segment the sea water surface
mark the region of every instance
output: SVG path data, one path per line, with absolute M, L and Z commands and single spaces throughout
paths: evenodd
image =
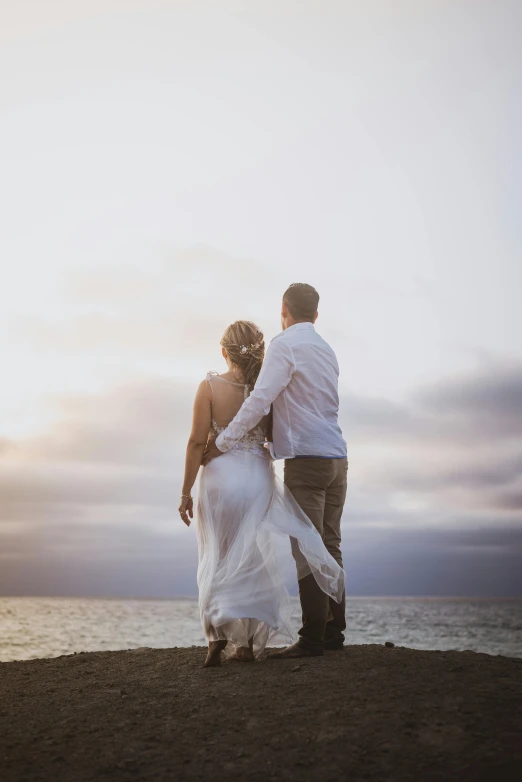
M 29 597 L 0 597 L 0 661 L 52 657 L 84 651 L 113 650 L 147 647 L 161 648 L 206 645 L 200 622 L 197 601 L 193 599 L 140 599 Z M 386 641 L 416 649 L 465 650 L 522 657 L 522 599 L 375 598 L 347 598 L 347 621 L 346 644 L 382 643 Z M 300 624 L 299 601 L 295 599 L 294 622 L 296 633 Z

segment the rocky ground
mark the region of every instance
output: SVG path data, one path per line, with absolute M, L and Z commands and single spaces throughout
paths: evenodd
M 370 645 L 356 646 L 299 662 L 266 659 L 252 664 L 228 662 L 216 669 L 202 669 L 205 649 L 148 649 L 78 654 L 51 659 L 0 663 L 0 777 L 4 782 L 127 781 L 181 782 L 185 780 L 301 780 L 305 782 L 428 780 L 522 780 L 522 660 L 465 652 L 426 652 Z

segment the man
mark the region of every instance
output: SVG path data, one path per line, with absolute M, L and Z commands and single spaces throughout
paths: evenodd
M 273 459 L 285 459 L 284 480 L 295 499 L 320 533 L 328 550 L 342 567 L 340 523 L 346 494 L 348 466 L 346 444 L 338 423 L 338 365 L 334 351 L 316 332 L 314 324 L 318 316 L 319 295 L 312 286 L 296 282 L 288 288 L 283 297 L 281 319 L 283 332 L 272 340 L 255 387 L 233 420 L 208 448 L 203 459 L 203 464 L 229 450 L 273 408 L 273 442 L 269 443 Z M 345 620 L 345 599 L 339 604 L 328 597 L 318 586 L 312 573 L 299 580 L 303 627 L 299 631 L 299 642 L 273 656 L 288 658 L 322 655 L 325 649 L 342 649 L 344 640 Z

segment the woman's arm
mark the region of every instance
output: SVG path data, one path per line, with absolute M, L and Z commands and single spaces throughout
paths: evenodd
M 208 381 L 204 379 L 198 388 L 194 402 L 192 427 L 186 450 L 185 471 L 182 492 L 182 496 L 179 511 L 182 519 L 186 525 L 190 527 L 190 521 L 193 517 L 193 501 L 191 495 L 191 491 L 196 479 L 204 450 L 206 446 L 211 425 L 211 410 L 212 398 L 211 391 Z

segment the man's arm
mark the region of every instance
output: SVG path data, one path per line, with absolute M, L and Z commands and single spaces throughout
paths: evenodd
M 216 446 L 222 453 L 229 450 L 270 411 L 271 404 L 289 383 L 295 370 L 295 365 L 291 349 L 283 340 L 279 339 L 272 342 L 269 347 L 260 373 L 252 393 L 245 401 L 233 420 L 229 424 L 225 430 L 216 438 Z

